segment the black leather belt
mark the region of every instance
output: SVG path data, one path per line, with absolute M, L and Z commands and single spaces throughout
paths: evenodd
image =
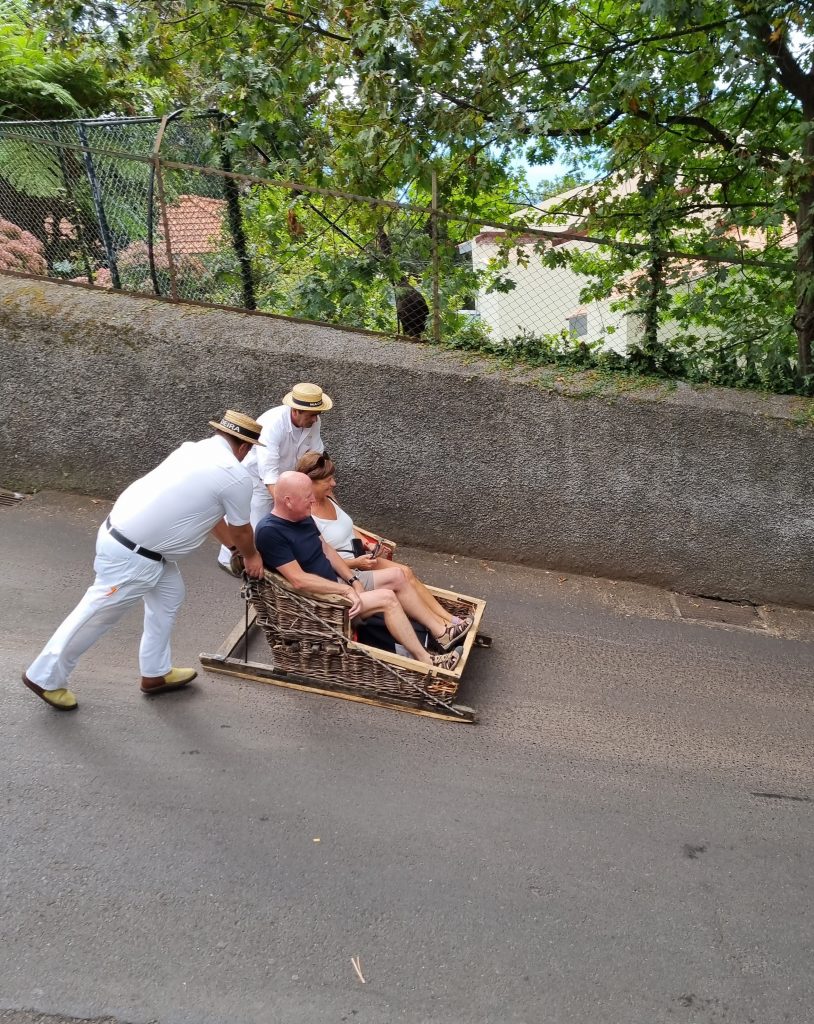
M 111 536 L 122 545 L 138 554 L 155 561 L 163 561 L 163 556 L 159 553 L 145 548 L 133 542 L 112 526 L 109 517 L 105 524 Z

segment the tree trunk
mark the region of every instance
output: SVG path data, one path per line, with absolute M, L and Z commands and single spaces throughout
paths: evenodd
M 231 177 L 223 177 L 224 196 L 227 206 L 228 223 L 234 251 L 238 259 L 242 285 L 242 299 L 244 308 L 250 310 L 256 309 L 256 302 L 251 261 L 248 251 L 247 242 L 239 199 L 239 190 L 235 179 Z M 231 156 L 227 148 L 224 136 L 224 118 L 219 120 L 220 140 L 220 169 L 228 174 L 232 173 Z
M 639 192 L 648 203 L 652 204 L 649 220 L 649 241 L 650 247 L 647 271 L 647 281 L 641 311 L 643 323 L 643 331 L 642 352 L 645 358 L 645 367 L 650 370 L 657 370 L 663 359 L 663 352 L 659 342 L 658 330 L 665 294 L 665 233 L 662 213 L 658 201 L 661 184 L 658 175 L 651 180 L 645 180 L 639 186 Z
M 805 187 L 798 197 L 797 224 L 797 262 L 795 327 L 798 341 L 798 373 L 801 379 L 812 373 L 812 342 L 814 338 L 814 131 L 809 130 L 804 143 L 803 158 L 808 171 Z M 813 112 L 806 112 L 805 116 L 810 120 Z
M 664 260 L 659 250 L 654 247 L 648 267 L 648 282 L 645 302 L 643 309 L 644 334 L 643 347 L 655 369 L 658 363 L 660 351 L 658 334 L 662 297 L 664 286 Z

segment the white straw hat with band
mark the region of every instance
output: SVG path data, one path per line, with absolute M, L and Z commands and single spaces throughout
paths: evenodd
M 219 421 L 209 421 L 209 425 L 219 431 L 230 435 L 250 444 L 265 446 L 259 439 L 262 428 L 261 424 L 248 416 L 232 410 L 227 410 Z
M 332 399 L 316 384 L 303 382 L 294 386 L 291 392 L 285 395 L 281 402 L 291 408 L 309 412 L 324 412 L 330 410 L 333 405 Z

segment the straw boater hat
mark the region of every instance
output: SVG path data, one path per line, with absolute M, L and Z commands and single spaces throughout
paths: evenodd
M 292 391 L 285 395 L 282 400 L 284 404 L 294 409 L 311 412 L 322 412 L 330 410 L 333 405 L 333 401 L 319 386 L 312 383 L 299 383 L 293 387 Z
M 262 428 L 260 424 L 250 417 L 241 413 L 228 409 L 219 421 L 209 421 L 209 425 L 220 432 L 228 434 L 250 444 L 265 446 L 259 439 Z

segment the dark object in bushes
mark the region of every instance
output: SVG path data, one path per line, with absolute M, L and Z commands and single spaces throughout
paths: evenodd
M 405 275 L 396 287 L 396 308 L 400 331 L 404 335 L 418 338 L 423 334 L 429 315 L 429 306 L 421 293 L 411 285 Z

